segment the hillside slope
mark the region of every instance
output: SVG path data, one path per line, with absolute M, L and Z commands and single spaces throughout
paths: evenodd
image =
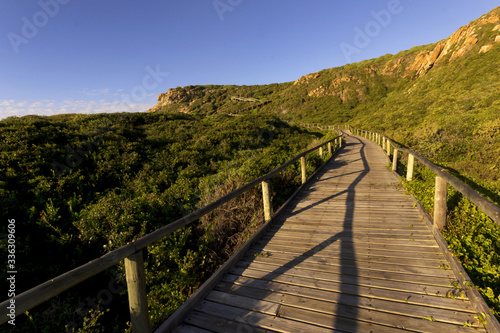
M 305 75 L 294 82 L 256 86 L 194 86 L 171 89 L 166 93 L 159 96 L 159 104 L 149 111 L 178 111 L 197 114 L 228 113 L 232 114 L 251 109 L 275 113 L 286 119 L 314 123 L 349 123 L 354 126 L 383 132 L 400 142 L 420 151 L 436 162 L 446 165 L 474 178 L 490 180 L 496 182 L 500 180 L 500 144 L 499 140 L 500 122 L 500 6 L 460 29 L 447 39 L 429 45 L 416 47 L 400 53 Z M 255 98 L 260 101 L 245 102 L 233 97 Z

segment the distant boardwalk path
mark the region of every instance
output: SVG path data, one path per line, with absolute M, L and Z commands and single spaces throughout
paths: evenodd
M 345 147 L 298 196 L 261 239 L 215 288 L 185 319 L 175 332 L 344 332 L 399 332 L 403 329 L 414 332 L 485 332 L 484 328 L 479 328 L 472 305 L 454 286 L 456 279 L 445 258 L 410 196 L 406 195 L 398 186 L 398 181 L 387 167 L 387 159 L 381 148 L 371 141 L 353 136 L 347 136 Z M 466 327 L 471 323 L 475 328 Z

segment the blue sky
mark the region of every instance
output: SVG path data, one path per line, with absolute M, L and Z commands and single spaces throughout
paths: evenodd
M 459 28 L 499 5 L 494 0 L 373 0 L 369 1 L 309 0 L 105 0 L 2 0 L 0 7 L 0 118 L 30 114 L 91 113 L 125 111 L 145 111 L 156 103 L 156 96 L 172 87 L 201 84 L 231 84 L 246 85 L 293 81 L 305 74 L 408 49 L 412 47 L 436 42 L 449 36 Z M 371 29 L 368 40 L 355 40 L 357 31 Z M 356 48 L 356 52 L 346 52 L 346 44 Z

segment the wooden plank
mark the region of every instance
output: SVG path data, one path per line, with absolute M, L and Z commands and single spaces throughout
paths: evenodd
M 216 287 L 216 290 L 237 295 L 288 305 L 305 308 L 318 310 L 325 307 L 323 303 L 318 306 L 305 306 L 304 298 L 322 301 L 329 303 L 338 303 L 349 306 L 353 306 L 367 310 L 372 310 L 421 319 L 421 318 L 428 317 L 430 313 L 437 321 L 462 325 L 467 321 L 471 323 L 475 321 L 474 317 L 475 313 L 470 311 L 460 311 L 438 308 L 427 305 L 413 304 L 407 303 L 403 301 L 392 301 L 357 295 L 315 289 L 306 287 L 289 285 L 275 282 L 266 282 L 257 280 L 253 280 L 240 285 L 234 283 L 222 282 Z M 330 305 L 326 305 L 326 313 L 333 307 Z
M 417 280 L 407 281 L 382 279 L 372 278 L 368 276 L 360 276 L 332 274 L 321 272 L 316 272 L 295 268 L 286 268 L 278 266 L 253 264 L 252 266 L 247 266 L 243 264 L 239 264 L 229 272 L 231 273 L 255 278 L 260 278 L 262 274 L 255 275 L 256 271 L 265 272 L 263 276 L 288 275 L 313 279 L 319 281 L 326 281 L 342 283 L 346 284 L 391 290 L 404 291 L 415 293 L 437 295 L 445 295 L 454 290 L 451 284 L 454 280 L 450 279 L 450 283 L 443 282 L 436 284 L 429 284 L 421 283 Z
M 448 263 L 444 258 L 428 259 L 426 260 L 410 258 L 402 258 L 386 256 L 375 256 L 368 254 L 361 254 L 357 253 L 349 256 L 343 255 L 342 258 L 339 256 L 327 256 L 320 254 L 314 254 L 310 256 L 302 256 L 299 252 L 292 253 L 284 251 L 264 251 L 252 249 L 246 255 L 251 257 L 272 256 L 276 256 L 279 258 L 285 258 L 289 260 L 296 258 L 301 258 L 306 261 L 316 262 L 320 263 L 336 265 L 340 265 L 351 262 L 369 262 L 373 264 L 386 264 L 394 266 L 394 269 L 400 269 L 400 267 L 411 270 L 421 267 L 429 267 L 433 268 L 442 267 Z
M 305 233 L 303 238 L 293 237 L 283 237 L 263 238 L 262 241 L 268 241 L 273 244 L 279 244 L 293 246 L 298 246 L 314 248 L 319 247 L 324 248 L 336 242 L 340 242 L 358 244 L 364 244 L 375 247 L 378 245 L 398 247 L 404 247 L 410 250 L 417 251 L 423 248 L 440 250 L 439 249 L 435 242 L 424 240 L 415 239 L 411 236 L 406 237 L 403 239 L 391 239 L 371 237 L 356 236 L 352 237 L 341 232 L 332 234 L 328 239 L 317 239 L 310 235 Z
M 268 288 L 273 283 L 279 283 L 289 287 L 304 287 L 325 292 L 325 291 L 347 294 L 374 299 L 385 300 L 398 303 L 412 304 L 417 305 L 474 313 L 472 305 L 468 302 L 466 296 L 463 300 L 461 297 L 462 290 L 454 289 L 454 294 L 459 300 L 449 297 L 445 297 L 446 293 L 438 295 L 429 293 L 425 294 L 415 292 L 385 289 L 368 286 L 343 284 L 336 281 L 329 281 L 317 280 L 313 278 L 287 275 L 240 269 L 235 269 L 232 274 L 225 276 L 222 281 L 238 285 L 242 285 L 263 288 Z M 451 297 L 452 288 L 449 288 L 449 294 Z
M 242 323 L 248 325 L 250 329 L 257 327 L 264 329 L 275 330 L 288 333 L 309 333 L 313 332 L 324 333 L 331 333 L 333 330 L 296 321 L 260 313 L 207 301 L 203 301 L 195 310 L 216 317 L 234 321 L 238 323 Z
M 250 262 L 265 262 L 270 261 L 274 263 L 285 263 L 297 261 L 307 264 L 312 264 L 325 266 L 346 267 L 361 267 L 368 268 L 371 270 L 377 270 L 413 274 L 436 276 L 444 276 L 444 270 L 439 267 L 445 266 L 444 261 L 436 261 L 435 265 L 431 267 L 424 267 L 414 266 L 409 263 L 404 264 L 403 259 L 399 263 L 389 262 L 391 263 L 373 261 L 369 259 L 362 260 L 358 260 L 335 258 L 331 258 L 308 256 L 285 255 L 277 253 L 266 253 L 263 255 L 259 255 L 264 252 L 258 251 L 251 251 L 242 259 Z M 446 273 L 447 277 L 450 273 Z
M 322 234 L 321 230 L 329 230 L 331 234 L 342 231 L 343 232 L 351 233 L 356 236 L 357 234 L 380 238 L 386 238 L 401 237 L 408 238 L 408 236 L 413 236 L 431 240 L 435 240 L 428 231 L 422 230 L 414 230 L 410 228 L 406 229 L 398 229 L 386 230 L 383 228 L 370 228 L 366 226 L 362 227 L 358 227 L 357 225 L 351 225 L 350 227 L 346 227 L 339 225 L 329 225 L 326 223 L 322 224 L 318 224 L 305 226 L 298 224 L 285 224 L 277 228 L 272 226 L 266 236 L 283 237 L 283 236 L 292 237 L 301 237 L 305 234 L 312 233 L 318 238 L 322 236 L 323 238 L 328 237 L 328 234 Z
M 385 244 L 381 242 L 379 243 L 370 242 L 367 240 L 363 242 L 359 240 L 355 242 L 349 239 L 342 239 L 339 237 L 340 241 L 334 241 L 335 239 L 322 242 L 321 243 L 312 241 L 307 243 L 291 242 L 276 240 L 262 240 L 257 242 L 257 246 L 264 244 L 264 245 L 290 247 L 295 248 L 299 248 L 309 252 L 312 251 L 315 253 L 334 250 L 340 247 L 344 248 L 348 247 L 347 250 L 349 252 L 370 250 L 369 251 L 380 251 L 384 250 L 396 252 L 403 252 L 407 253 L 409 251 L 415 253 L 408 253 L 409 256 L 414 257 L 416 256 L 425 257 L 425 254 L 439 254 L 439 247 L 423 246 L 418 246 L 411 244 L 416 242 L 408 241 L 408 244 Z
M 280 306 L 280 317 L 310 323 L 333 329 L 338 329 L 349 332 L 401 332 L 401 330 L 410 330 L 420 332 L 445 332 L 449 333 L 462 332 L 477 332 L 477 328 L 467 328 L 462 326 L 436 322 L 432 322 L 422 319 L 410 319 L 406 317 L 399 316 L 392 322 L 391 326 L 385 326 L 365 321 L 372 319 L 371 312 L 359 311 L 353 312 L 352 308 L 341 309 L 341 314 L 346 316 L 355 315 L 355 319 L 347 320 L 343 317 L 296 308 L 288 306 Z
M 338 294 L 333 296 L 337 301 L 312 298 L 285 293 L 272 293 L 257 289 L 248 288 L 244 291 L 242 287 L 234 287 L 235 293 L 230 293 L 223 291 L 213 291 L 207 298 L 207 300 L 231 306 L 253 310 L 246 305 L 257 301 L 279 305 L 280 315 L 284 306 L 328 314 L 337 317 L 341 317 L 351 319 L 355 321 L 365 321 L 371 323 L 389 326 L 394 326 L 396 323 L 410 330 L 432 331 L 437 329 L 441 329 L 446 332 L 457 332 L 462 325 L 467 322 L 474 323 L 474 314 L 466 313 L 455 313 L 444 321 L 438 315 L 439 309 L 434 309 L 426 307 L 417 307 L 413 306 L 414 313 L 404 314 L 396 313 L 388 311 L 380 311 L 384 309 L 375 307 L 371 304 L 366 308 L 359 306 L 359 297 L 347 295 L 347 300 L 344 294 Z M 436 322 L 423 321 L 423 317 L 433 317 Z M 398 308 L 404 308 L 407 304 L 401 303 Z M 378 303 L 378 305 L 385 305 L 390 302 L 385 302 L 385 304 Z M 453 312 L 448 311 L 449 315 Z M 237 292 L 239 289 L 241 293 Z
M 185 319 L 185 323 L 195 326 L 205 328 L 210 331 L 203 331 L 206 332 L 229 333 L 241 332 L 264 333 L 273 333 L 277 331 L 262 329 L 257 327 L 248 325 L 243 323 L 239 323 L 234 321 L 221 318 L 196 311 L 194 311 Z M 179 330 L 175 329 L 173 333 L 190 333 L 189 331 Z
M 261 240 L 269 240 L 287 242 L 294 242 L 294 244 L 298 244 L 303 243 L 307 244 L 316 243 L 320 243 L 327 241 L 333 237 L 337 240 L 342 240 L 356 242 L 369 242 L 375 244 L 379 243 L 395 245 L 425 246 L 428 247 L 438 247 L 434 239 L 427 235 L 416 235 L 409 232 L 405 234 L 393 235 L 395 234 L 380 234 L 360 232 L 350 229 L 344 230 L 340 229 L 320 228 L 312 229 L 307 232 L 285 232 L 286 230 L 277 234 L 271 235 L 265 235 Z
M 194 326 L 183 324 L 173 330 L 173 333 L 213 333 L 213 331 L 211 331 L 199 328 Z M 203 323 L 204 325 L 202 326 L 208 326 Z M 230 333 L 228 330 L 227 333 Z
M 286 261 L 267 258 L 269 260 L 263 261 L 245 261 L 243 260 L 238 263 L 238 267 L 248 267 L 254 269 L 268 269 L 269 266 L 274 267 L 280 267 L 281 271 L 285 272 L 289 269 L 293 269 L 295 272 L 302 271 L 306 271 L 311 274 L 317 274 L 317 276 L 337 275 L 346 276 L 352 276 L 360 278 L 380 279 L 386 281 L 400 281 L 410 283 L 417 280 L 421 284 L 439 286 L 449 286 L 452 282 L 456 280 L 452 270 L 441 270 L 442 274 L 438 276 L 434 275 L 428 275 L 430 270 L 425 274 L 415 274 L 403 272 L 398 272 L 383 270 L 374 270 L 361 266 L 331 266 L 320 264 L 305 263 L 298 261 Z
M 278 313 L 279 309 L 279 304 L 254 298 L 243 297 L 233 294 L 218 291 L 214 290 L 206 296 L 206 300 L 219 303 L 233 306 L 274 316 Z

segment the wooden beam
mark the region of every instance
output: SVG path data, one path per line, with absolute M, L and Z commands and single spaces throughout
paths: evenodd
M 447 182 L 440 177 L 438 175 L 435 180 L 435 187 L 434 210 L 434 226 L 440 230 L 446 229 L 447 223 Z
M 393 171 L 397 171 L 398 157 L 398 149 L 395 148 L 394 150 L 393 157 L 392 169 Z
M 149 317 L 148 308 L 146 288 L 144 263 L 143 252 L 139 251 L 124 259 L 128 294 L 130 314 L 131 315 L 132 331 L 135 333 L 150 333 L 152 330 Z
M 306 161 L 305 156 L 302 156 L 300 160 L 301 160 L 301 168 L 302 184 L 304 184 L 305 183 L 307 179 L 306 168 Z
M 269 185 L 269 181 L 263 181 L 262 184 L 263 199 L 264 217 L 266 222 L 270 220 L 271 218 L 271 209 L 270 196 Z
M 409 181 L 413 180 L 414 172 L 414 156 L 413 154 L 409 154 L 408 158 L 407 173 L 407 181 Z

